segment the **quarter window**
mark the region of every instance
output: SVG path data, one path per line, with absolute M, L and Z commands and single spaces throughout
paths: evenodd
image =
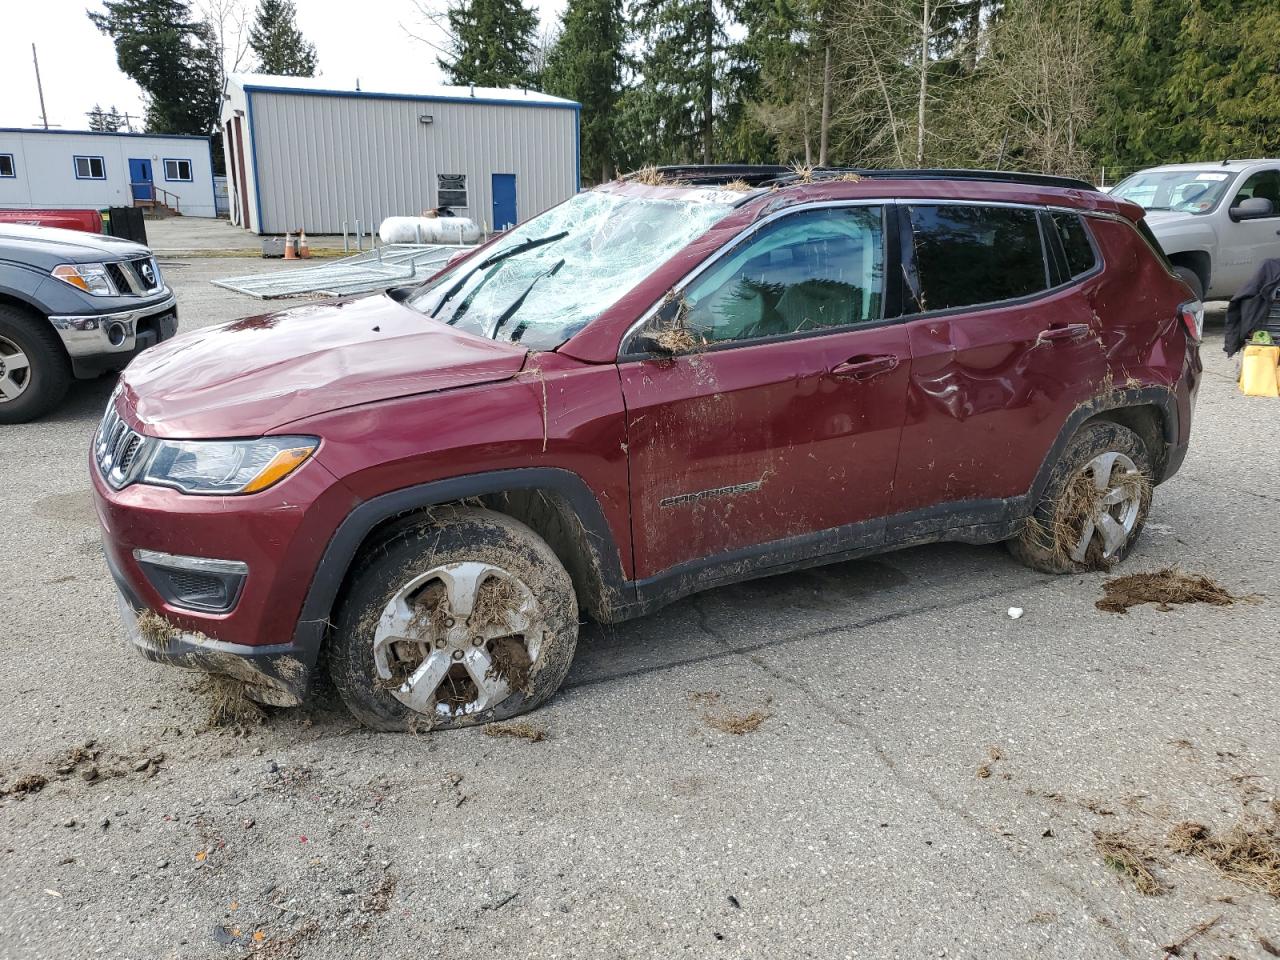
M 919 289 L 916 293 L 921 311 L 943 310 L 1019 298 L 1045 290 L 1049 285 L 1036 212 L 1030 209 L 961 205 L 911 206 L 910 212 Z
M 810 211 L 788 216 L 767 227 L 696 280 L 683 294 L 682 323 L 692 335 L 707 342 L 728 342 L 841 327 L 881 319 L 884 281 L 881 207 L 858 207 Z
M 464 207 L 468 205 L 467 194 L 466 175 L 460 174 L 443 174 L 438 174 L 437 191 L 437 205 L 444 207 Z
M 184 159 L 164 159 L 164 172 L 166 181 L 192 181 L 191 161 Z
M 74 163 L 75 175 L 77 179 L 92 179 L 99 180 L 106 179 L 104 158 L 97 156 L 74 156 Z
M 1091 270 L 1095 264 L 1095 254 L 1084 224 L 1079 216 L 1071 214 L 1053 213 L 1051 217 L 1065 255 L 1069 276 L 1074 279 Z
M 0 154 L 0 177 L 5 178 L 12 178 L 16 176 L 16 172 L 14 158 L 13 154 Z

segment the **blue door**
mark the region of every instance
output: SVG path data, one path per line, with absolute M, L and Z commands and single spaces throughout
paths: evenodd
M 152 163 L 150 159 L 131 158 L 128 162 L 133 200 L 153 200 L 153 186 Z
M 517 205 L 516 176 L 512 174 L 492 174 L 492 188 L 493 222 L 495 230 L 503 230 L 515 225 L 517 221 Z

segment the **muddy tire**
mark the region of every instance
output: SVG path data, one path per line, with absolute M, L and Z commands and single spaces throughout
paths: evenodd
M 72 380 L 71 366 L 60 340 L 47 319 L 31 312 L 0 304 L 0 424 L 13 424 L 31 421 L 53 409 L 66 395 Z
M 1140 535 L 1150 506 L 1153 474 L 1151 456 L 1139 435 L 1126 427 L 1107 421 L 1094 421 L 1081 427 L 1055 464 L 1041 500 L 1018 536 L 1006 542 L 1012 556 L 1031 568 L 1050 573 L 1068 573 L 1110 568 L 1124 559 Z
M 577 644 L 578 606 L 570 576 L 546 542 L 526 526 L 505 515 L 482 509 L 446 507 L 434 511 L 428 520 L 402 530 L 361 557 L 336 620 L 328 651 L 329 674 L 350 712 L 366 726 L 385 731 L 422 731 L 476 725 L 512 717 L 537 707 L 557 690 L 568 671 Z

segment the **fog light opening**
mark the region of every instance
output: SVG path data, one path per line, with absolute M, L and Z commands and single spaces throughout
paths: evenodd
M 110 324 L 107 329 L 107 334 L 110 345 L 119 346 L 124 343 L 128 333 L 126 326 L 118 321 Z

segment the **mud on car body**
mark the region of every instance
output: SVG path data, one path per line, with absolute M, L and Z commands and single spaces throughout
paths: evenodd
M 144 355 L 125 372 L 94 443 L 90 467 L 108 560 L 134 644 L 148 658 L 235 676 L 262 702 L 299 703 L 321 657 L 352 714 L 377 729 L 460 726 L 513 716 L 549 698 L 570 668 L 581 615 L 616 623 L 711 586 L 932 541 L 1003 542 L 1028 565 L 1065 573 L 1119 562 L 1140 534 L 1155 485 L 1174 474 L 1185 455 L 1199 367 L 1200 305 L 1138 228 L 1143 211 L 1069 179 L 953 171 L 817 172 L 803 176 L 773 166 L 663 169 L 587 191 L 496 239 L 416 288 L 292 308 L 183 336 Z

